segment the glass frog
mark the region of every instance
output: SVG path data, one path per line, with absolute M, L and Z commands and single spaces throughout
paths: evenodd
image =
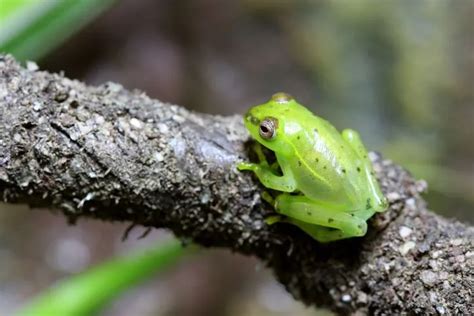
M 252 170 L 266 188 L 282 192 L 273 198 L 268 192 L 264 192 L 263 199 L 272 204 L 278 215 L 266 219 L 267 223 L 286 222 L 295 225 L 320 242 L 328 242 L 341 239 L 365 235 L 367 230 L 367 220 L 376 212 L 383 212 L 387 207 L 387 200 L 383 195 L 376 179 L 365 147 L 356 131 L 347 128 L 339 133 L 331 123 L 315 115 L 286 93 L 277 93 L 266 103 L 252 107 L 244 116 L 244 123 L 253 138 L 257 141 L 255 148 L 260 163 L 242 162 L 238 164 L 238 170 Z M 275 153 L 276 161 L 272 166 L 268 163 L 261 146 L 265 147 Z

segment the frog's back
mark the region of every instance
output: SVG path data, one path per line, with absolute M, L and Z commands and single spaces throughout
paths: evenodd
M 299 185 L 299 190 L 312 199 L 333 204 L 336 208 L 339 204 L 342 210 L 349 205 L 361 205 L 366 198 L 361 196 L 366 195 L 363 191 L 366 174 L 362 172 L 363 166 L 363 160 L 354 149 L 347 144 L 333 125 L 321 118 L 312 114 L 303 121 L 298 121 L 302 129 L 288 138 L 295 150 L 298 159 L 292 159 L 291 166 L 296 180 Z M 296 119 L 293 123 L 290 118 L 286 123 L 296 124 Z

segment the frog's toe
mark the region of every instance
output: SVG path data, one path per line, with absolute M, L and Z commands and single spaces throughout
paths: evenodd
M 257 167 L 258 166 L 252 163 L 246 162 L 241 162 L 237 164 L 237 169 L 241 171 L 244 170 L 255 170 Z
M 367 232 L 367 223 L 364 221 L 363 221 L 358 224 L 357 225 L 357 229 L 355 231 L 354 236 L 364 236 Z
M 272 225 L 278 222 L 279 222 L 283 221 L 282 217 L 279 215 L 274 215 L 270 216 L 266 218 L 265 219 L 265 223 L 269 225 Z

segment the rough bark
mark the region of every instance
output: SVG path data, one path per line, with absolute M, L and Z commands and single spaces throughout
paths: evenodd
M 310 305 L 325 306 L 341 314 L 470 314 L 473 310 L 473 228 L 453 220 L 448 220 L 429 211 L 420 195 L 427 185 L 422 181 L 415 181 L 407 171 L 376 154 L 371 154 L 379 181 L 390 202 L 389 210 L 372 218 L 367 236 L 325 245 L 319 244 L 294 227 L 287 224 L 265 225 L 264 218 L 273 211 L 260 199 L 261 187 L 251 174 L 236 171 L 235 162 L 246 158 L 248 137 L 239 116 L 225 117 L 194 113 L 177 106 L 150 99 L 143 92 L 131 92 L 112 82 L 94 88 L 56 74 L 37 71 L 32 63 L 24 69 L 10 57 L 0 56 L 0 193 L 3 201 L 59 210 L 72 222 L 85 216 L 110 221 L 126 221 L 138 225 L 169 228 L 179 237 L 210 247 L 225 247 L 244 254 L 257 256 L 275 272 L 275 276 L 295 298 Z

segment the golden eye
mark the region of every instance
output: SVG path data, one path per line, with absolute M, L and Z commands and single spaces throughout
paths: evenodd
M 276 121 L 274 118 L 265 118 L 265 119 L 261 121 L 259 131 L 260 136 L 265 139 L 269 140 L 275 137 L 276 131 L 277 126 Z

